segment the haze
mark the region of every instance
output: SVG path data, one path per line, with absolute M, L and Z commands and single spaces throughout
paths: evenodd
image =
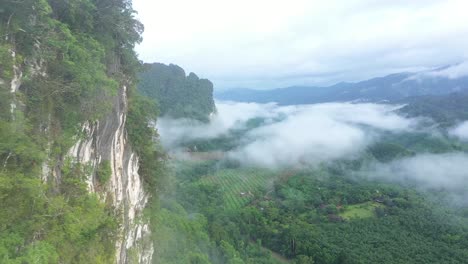
M 420 119 L 409 119 L 398 115 L 393 111 L 400 106 L 373 104 L 330 103 L 298 106 L 278 106 L 272 103 L 268 104 L 223 102 L 217 102 L 218 113 L 212 116 L 211 121 L 205 124 L 194 120 L 186 119 L 173 119 L 165 117 L 159 119 L 157 124 L 162 143 L 167 149 L 177 150 L 179 146 L 188 141 L 200 139 L 212 139 L 232 133 L 236 130 L 245 129 L 248 121 L 256 119 L 264 120 L 263 124 L 247 131 L 238 147 L 226 154 L 231 158 L 237 160 L 244 164 L 269 168 L 277 168 L 285 166 L 294 166 L 300 163 L 315 165 L 325 161 L 330 161 L 342 158 L 353 158 L 361 151 L 379 138 L 381 133 L 386 131 L 397 132 L 411 131 L 416 130 Z
M 402 106 L 370 103 L 326 103 L 309 105 L 279 106 L 273 103 L 265 104 L 251 103 L 223 102 L 217 101 L 218 113 L 212 116 L 208 124 L 189 119 L 173 119 L 166 117 L 159 119 L 157 124 L 162 143 L 166 149 L 171 150 L 173 156 L 184 157 L 186 150 L 180 147 L 193 140 L 210 140 L 231 134 L 247 127 L 247 123 L 255 118 L 265 120 L 263 124 L 247 131 L 237 147 L 225 153 L 225 158 L 238 161 L 241 165 L 273 169 L 296 168 L 306 166 L 316 167 L 321 164 L 341 160 L 350 160 L 359 159 L 367 148 L 380 141 L 385 139 L 386 133 L 398 133 L 402 136 L 408 132 L 424 133 L 436 137 L 443 137 L 427 126 L 427 119 L 422 117 L 408 118 L 398 114 L 396 110 Z M 361 172 L 365 177 L 376 178 L 387 181 L 412 184 L 422 189 L 439 188 L 449 190 L 457 201 L 463 201 L 466 196 L 468 173 L 464 168 L 468 162 L 468 155 L 463 152 L 439 153 L 434 154 L 422 152 L 412 156 L 394 160 L 389 163 L 369 163 Z M 467 121 L 448 129 L 448 135 L 461 140 L 468 140 Z M 354 173 L 349 172 L 349 178 Z

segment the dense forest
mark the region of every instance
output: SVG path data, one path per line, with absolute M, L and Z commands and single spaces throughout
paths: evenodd
M 373 137 L 355 154 L 313 164 L 302 160 L 293 165 L 268 168 L 245 163 L 228 155 L 253 139 L 258 128 L 288 120 L 287 114 L 253 117 L 211 137 L 196 136 L 192 126 L 174 153 L 162 148 L 154 125 L 159 117 L 196 120 L 198 132 L 209 125 L 217 111 L 213 98 L 213 84 L 175 65 L 141 64 L 133 48 L 142 41 L 143 25 L 137 20 L 130 0 L 2 0 L 0 7 L 0 263 L 11 264 L 36 263 L 188 263 L 197 264 L 220 263 L 326 264 L 377 263 L 466 263 L 468 259 L 468 212 L 466 200 L 468 186 L 461 184 L 454 193 L 438 185 L 424 189 L 415 178 L 382 177 L 379 173 L 397 174 L 397 169 L 380 172 L 375 168 L 390 168 L 399 161 L 425 155 L 454 153 L 465 156 L 468 152 L 468 143 L 450 134 L 451 129 L 468 117 L 466 92 L 461 91 L 468 79 L 414 80 L 407 72 L 352 84 L 343 83 L 315 90 L 316 94 L 304 94 L 311 87 L 296 87 L 268 92 L 247 91 L 247 100 L 269 101 L 280 98 L 282 104 L 309 103 L 363 99 L 377 101 L 387 98 L 406 106 L 394 111 L 407 117 L 425 117 L 425 121 L 407 130 L 372 131 L 364 136 Z M 139 208 L 128 200 L 129 195 L 138 201 Z M 364 125 L 353 124 L 358 135 Z M 233 97 L 245 98 L 244 90 Z M 287 113 L 291 114 L 299 108 L 290 107 Z M 117 173 L 130 177 L 115 179 Z M 119 189 L 116 182 L 127 185 Z
M 156 101 L 159 107 L 161 116 L 167 116 L 173 118 L 188 118 L 206 122 L 211 114 L 215 113 L 216 109 L 213 99 L 213 85 L 208 79 L 200 79 L 196 74 L 190 73 L 187 77 L 184 70 L 180 67 L 174 64 L 166 65 L 160 63 L 144 64 L 144 69 L 140 75 L 140 80 L 138 88 L 141 93 Z
M 129 0 L 3 0 L 0 6 L 0 224 L 0 263 L 116 263 L 116 242 L 119 238 L 121 208 L 114 208 L 111 200 L 89 193 L 87 180 L 92 173 L 98 191 L 106 189 L 111 171 L 109 160 L 101 160 L 96 171 L 90 171 L 90 165 L 73 162 L 68 155 L 69 150 L 82 136 L 82 124 L 98 124 L 99 120 L 111 112 L 115 98 L 122 92 L 128 100 L 129 113 L 126 128 L 130 142 L 141 158 L 140 172 L 145 179 L 149 191 L 155 184 L 155 172 L 159 153 L 152 141 L 155 132 L 148 127 L 149 118 L 155 114 L 150 106 L 154 104 L 138 95 L 135 86 L 136 74 L 141 67 L 134 51 L 135 44 L 140 42 L 143 25 L 133 17 L 135 13 Z
M 246 125 L 214 138 L 181 143 L 188 149 L 198 149 L 189 153 L 191 158 L 176 159 L 171 162 L 172 172 L 167 191 L 162 197 L 155 223 L 155 241 L 161 246 L 155 250 L 154 258 L 161 263 L 374 263 L 465 263 L 468 256 L 468 210 L 465 203 L 451 201 L 452 193 L 442 188 L 420 189 L 418 183 L 407 179 L 401 183 L 377 177 L 368 168 L 374 164 L 387 164 L 401 159 L 414 157 L 419 153 L 437 153 L 468 152 L 468 146 L 465 142 L 420 131 L 386 133 L 376 142 L 370 145 L 357 157 L 341 159 L 311 166 L 297 166 L 272 169 L 243 165 L 227 156 L 205 155 L 219 151 L 227 153 L 237 148 L 248 135 L 248 131 L 262 125 L 266 121 L 256 118 L 248 121 Z M 418 109 L 428 117 L 435 117 L 431 122 L 452 123 L 459 119 L 458 109 L 444 108 L 443 113 L 434 105 L 424 106 L 425 97 L 417 99 L 412 98 L 406 109 L 396 111 L 410 115 L 413 109 Z M 440 97 L 438 101 L 445 101 L 447 97 Z M 441 124 L 436 130 L 446 127 Z M 443 116 L 442 121 L 436 116 Z

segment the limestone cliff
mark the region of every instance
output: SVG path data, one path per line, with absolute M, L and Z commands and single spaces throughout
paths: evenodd
M 139 163 L 139 158 L 132 150 L 127 138 L 125 127 L 127 108 L 127 87 L 123 86 L 114 100 L 112 112 L 100 121 L 93 123 L 87 123 L 83 125 L 84 138 L 78 141 L 69 152 L 69 156 L 73 157 L 75 161 L 90 165 L 94 168 L 88 177 L 87 181 L 90 192 L 96 192 L 104 202 L 111 202 L 121 218 L 121 235 L 116 244 L 117 263 L 131 263 L 135 261 L 139 263 L 151 263 L 153 248 L 150 238 L 150 232 L 148 222 L 142 219 L 141 215 L 148 201 L 148 196 L 143 187 L 142 179 L 138 173 Z M 101 187 L 96 178 L 96 173 L 99 163 L 105 160 L 110 160 L 112 174 L 108 183 Z
M 89 192 L 96 193 L 102 201 L 113 206 L 120 223 L 119 238 L 116 242 L 116 263 L 151 263 L 153 251 L 153 246 L 150 237 L 149 220 L 142 218 L 142 213 L 147 204 L 150 197 L 143 187 L 143 181 L 138 173 L 139 165 L 139 157 L 132 149 L 127 137 L 125 126 L 128 107 L 127 86 L 123 85 L 116 96 L 112 100 L 112 111 L 98 121 L 85 123 L 82 127 L 82 134 L 67 154 L 76 163 L 80 163 L 90 168 L 86 181 Z M 60 182 L 60 165 L 66 157 L 58 161 L 49 156 L 42 166 L 42 178 L 44 182 L 51 181 Z M 109 181 L 103 185 L 98 182 L 96 178 L 98 167 L 105 159 L 110 162 L 112 173 Z M 23 70 L 15 64 L 13 77 L 10 84 L 11 92 L 14 98 L 21 85 Z M 12 117 L 17 105 L 15 98 L 11 104 Z M 49 164 L 58 164 L 50 168 Z M 15 53 L 11 52 L 14 58 Z
M 132 138 L 133 150 L 127 135 L 133 136 L 132 130 L 149 129 L 144 122 L 132 125 L 132 110 L 129 116 L 130 129 L 126 130 L 129 96 L 136 89 L 133 84 L 140 64 L 133 47 L 141 41 L 143 26 L 136 18 L 131 1 L 121 0 L 102 1 L 8 0 L 0 9 L 0 143 L 0 158 L 2 166 L 0 173 L 0 211 L 5 213 L 0 221 L 0 259 L 6 263 L 151 263 L 153 247 L 150 238 L 149 220 L 143 217 L 143 212 L 151 197 L 150 188 L 143 188 L 143 176 L 139 175 L 140 165 L 152 160 L 143 154 L 139 157 L 135 150 L 141 151 Z M 152 141 L 149 135 L 142 142 Z M 145 182 L 151 181 L 146 172 Z M 106 177 L 103 181 L 103 167 Z

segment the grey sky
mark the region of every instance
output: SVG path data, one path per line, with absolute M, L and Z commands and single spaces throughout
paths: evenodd
M 263 89 L 295 85 L 323 85 L 343 81 L 355 81 L 400 71 L 413 71 L 462 62 L 468 58 L 468 0 L 328 0 L 324 1 L 304 0 L 277 1 L 273 0 L 197 0 L 134 0 L 134 7 L 139 13 L 139 18 L 145 25 L 144 41 L 137 49 L 141 59 L 147 62 L 174 63 L 214 82 L 216 88 L 246 87 Z

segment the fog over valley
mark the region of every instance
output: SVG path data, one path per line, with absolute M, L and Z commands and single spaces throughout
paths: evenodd
M 279 106 L 274 103 L 265 104 L 216 101 L 217 112 L 212 114 L 208 123 L 204 123 L 190 119 L 172 119 L 164 116 L 158 120 L 157 125 L 162 144 L 176 157 L 196 150 L 203 151 L 203 144 L 211 140 L 228 139 L 236 143 L 225 149 L 211 149 L 207 151 L 222 151 L 224 159 L 235 161 L 247 167 L 260 167 L 279 170 L 287 168 L 312 167 L 340 160 L 365 160 L 361 172 L 350 172 L 348 177 L 364 173 L 365 177 L 406 184 L 416 185 L 422 189 L 432 188 L 466 192 L 468 187 L 468 171 L 465 167 L 468 161 L 468 154 L 462 151 L 453 151 L 446 153 L 431 153 L 426 151 L 398 156 L 386 162 L 368 158 L 368 149 L 385 141 L 390 137 L 394 138 L 412 135 L 421 135 L 435 141 L 442 141 L 456 138 L 462 141 L 468 139 L 467 122 L 462 122 L 445 130 L 434 129 L 435 122 L 426 116 L 409 117 L 400 111 L 404 105 L 365 103 L 326 103 L 309 105 Z
M 395 264 L 468 264 L 468 0 L 294 0 L 282 1 L 260 0 L 0 0 L 0 264 Z
M 197 139 L 211 139 L 221 136 L 225 136 L 236 130 L 246 130 L 240 146 L 230 151 L 230 156 L 240 160 L 244 159 L 243 163 L 251 163 L 268 167 L 279 165 L 293 165 L 300 162 L 315 163 L 339 158 L 357 153 L 377 139 L 380 132 L 386 131 L 395 132 L 411 131 L 417 129 L 418 123 L 418 118 L 405 118 L 394 112 L 402 106 L 371 104 L 332 103 L 323 104 L 280 107 L 273 103 L 267 104 L 224 102 L 217 102 L 217 113 L 212 116 L 210 122 L 206 124 L 189 119 L 175 120 L 163 117 L 158 122 L 158 130 L 161 136 L 162 144 L 169 148 L 176 147 L 177 143 Z M 257 121 L 258 125 L 249 128 L 248 122 Z

